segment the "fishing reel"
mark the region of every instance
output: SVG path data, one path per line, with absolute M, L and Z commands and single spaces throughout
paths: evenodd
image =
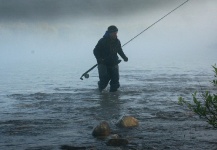
M 89 74 L 88 73 L 95 68 L 98 64 L 96 64 L 84 73 L 82 75 L 80 78 L 82 81 L 83 79 L 83 77 L 88 78 L 89 78 Z
M 89 78 L 89 74 L 85 74 L 84 76 L 85 78 Z
M 87 73 L 83 74 L 80 78 L 82 81 L 84 76 L 86 79 L 89 78 L 89 74 Z

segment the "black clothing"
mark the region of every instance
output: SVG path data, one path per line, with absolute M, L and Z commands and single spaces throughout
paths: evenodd
M 124 53 L 121 47 L 121 43 L 120 43 L 119 39 L 112 39 L 108 36 L 105 36 L 99 40 L 95 48 L 94 49 L 94 54 L 97 60 L 98 64 L 104 64 L 109 66 L 113 66 L 117 64 L 118 58 L 117 53 L 125 60 L 127 60 L 127 58 Z
M 118 30 L 118 28 L 116 26 L 112 25 L 110 26 L 109 26 L 107 31 L 110 33 L 115 32 L 119 31 Z
M 106 88 L 110 80 L 110 91 L 115 91 L 120 87 L 119 80 L 119 66 L 117 65 L 110 67 L 107 66 L 103 64 L 99 64 L 98 67 L 99 78 L 100 80 L 98 83 L 99 90 L 101 91 Z
M 108 30 L 103 37 L 98 42 L 93 51 L 95 56 L 97 60 L 98 66 L 99 79 L 100 81 L 98 83 L 99 90 L 101 91 L 106 88 L 110 80 L 110 92 L 115 92 L 120 87 L 119 80 L 119 68 L 118 63 L 120 62 L 117 54 L 118 54 L 125 60 L 123 61 L 128 61 L 128 59 L 122 50 L 120 41 L 118 39 L 114 39 L 110 38 L 109 34 Z

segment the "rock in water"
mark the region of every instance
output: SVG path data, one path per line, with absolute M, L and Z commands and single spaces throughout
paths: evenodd
M 105 121 L 102 122 L 94 128 L 93 133 L 92 131 L 92 135 L 96 137 L 107 136 L 109 135 L 111 130 L 109 124 Z
M 124 139 L 112 139 L 108 140 L 109 141 L 105 144 L 108 146 L 124 146 L 128 144 L 129 143 L 128 140 Z
M 66 145 L 62 145 L 61 148 L 63 150 L 86 150 L 88 148 L 84 147 L 77 147 Z
M 139 125 L 139 123 L 137 119 L 131 116 L 123 116 L 117 123 L 117 125 L 121 127 L 128 128 L 135 127 Z

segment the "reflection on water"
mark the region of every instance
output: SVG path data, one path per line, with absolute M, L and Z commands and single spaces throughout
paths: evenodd
M 107 88 L 101 93 L 96 89 L 97 77 L 97 72 L 93 72 L 90 80 L 80 81 L 74 78 L 70 81 L 71 74 L 66 72 L 52 79 L 52 75 L 48 72 L 43 74 L 40 78 L 36 78 L 37 74 L 33 75 L 34 81 L 29 83 L 25 82 L 17 84 L 16 78 L 10 81 L 15 81 L 13 86 L 4 86 L 0 96 L 1 100 L 0 113 L 1 120 L 0 121 L 0 149 L 58 149 L 63 145 L 68 145 L 90 147 L 97 149 L 112 149 L 111 147 L 107 147 L 104 140 L 95 139 L 91 134 L 94 127 L 100 122 L 105 120 L 110 124 L 113 133 L 116 133 L 129 140 L 130 144 L 123 148 L 128 149 L 216 149 L 216 137 L 213 130 L 205 121 L 200 119 L 191 112 L 186 110 L 177 104 L 178 97 L 181 96 L 191 99 L 191 93 L 197 90 L 203 91 L 206 90 L 214 90 L 209 82 L 212 77 L 212 72 L 208 73 L 200 70 L 181 70 L 177 68 L 170 69 L 142 70 L 138 69 L 126 70 L 121 70 L 121 87 L 119 91 L 114 93 L 109 93 Z M 121 129 L 115 125 L 119 118 L 124 115 L 129 115 L 133 116 L 139 120 L 140 126 L 134 129 Z M 50 76 L 50 80 L 40 85 L 42 76 Z M 19 74 L 21 80 L 25 81 L 26 75 Z M 53 80 L 57 82 L 49 82 Z

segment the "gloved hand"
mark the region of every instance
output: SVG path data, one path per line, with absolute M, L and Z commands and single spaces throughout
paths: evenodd
M 125 57 L 124 60 L 126 63 L 128 61 L 128 57 Z

